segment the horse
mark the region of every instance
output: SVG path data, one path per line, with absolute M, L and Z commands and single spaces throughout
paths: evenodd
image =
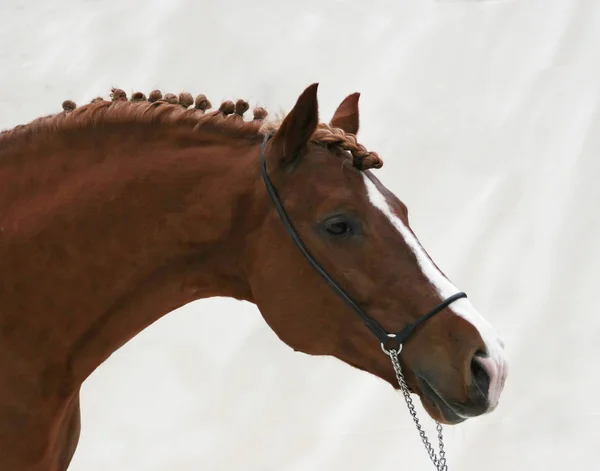
M 416 394 L 432 419 L 451 426 L 496 409 L 508 372 L 503 340 L 428 255 L 411 228 L 407 206 L 374 176 L 384 161 L 358 141 L 360 93 L 352 93 L 341 102 L 328 123 L 319 121 L 317 82 L 303 90 L 290 112 L 280 119 L 268 119 L 265 108 L 254 108 L 252 119 L 244 116 L 250 107 L 246 100 L 225 101 L 214 111 L 205 95 L 135 92 L 129 99 L 122 89 L 112 89 L 109 99 L 98 98 L 80 107 L 67 99 L 62 111 L 0 133 L 0 468 L 13 471 L 66 471 L 76 449 L 80 432 L 80 386 L 112 353 L 162 316 L 192 301 L 217 296 L 249 301 L 257 307 L 269 328 L 290 348 L 307 355 L 330 356 L 398 388 L 397 378 L 385 352 L 395 348 L 411 394 Z M 398 333 L 409 328 L 411 335 L 399 345 L 388 344 Z M 435 316 L 422 316 L 436 306 Z

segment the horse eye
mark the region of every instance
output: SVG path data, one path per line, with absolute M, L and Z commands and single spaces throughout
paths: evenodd
M 348 222 L 341 220 L 335 220 L 327 223 L 326 228 L 328 233 L 334 236 L 340 236 L 352 233 L 352 227 Z

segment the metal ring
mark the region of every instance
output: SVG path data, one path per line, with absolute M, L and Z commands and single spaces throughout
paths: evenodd
M 390 354 L 390 350 L 387 350 L 385 347 L 384 342 L 381 343 L 381 348 L 384 353 L 389 356 Z M 397 335 L 393 333 L 388 333 L 387 336 L 388 338 L 392 339 L 397 337 Z M 397 355 L 401 352 L 402 348 L 402 344 L 400 344 L 397 350 L 395 350 Z

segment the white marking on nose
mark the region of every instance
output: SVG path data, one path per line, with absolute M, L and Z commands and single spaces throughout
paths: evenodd
M 474 326 L 479 333 L 484 343 L 488 357 L 481 359 L 480 363 L 490 377 L 490 388 L 488 392 L 489 400 L 489 412 L 497 406 L 500 394 L 503 388 L 507 373 L 508 365 L 503 346 L 503 342 L 486 319 L 476 310 L 468 298 L 462 298 L 452 303 L 449 307 L 453 312 Z M 422 271 L 425 276 L 435 288 L 442 300 L 460 292 L 435 265 L 411 231 L 406 227 L 402 221 L 392 210 L 386 198 L 369 177 L 363 172 L 363 180 L 366 186 L 368 197 L 372 205 L 381 211 L 400 234 L 415 255 Z

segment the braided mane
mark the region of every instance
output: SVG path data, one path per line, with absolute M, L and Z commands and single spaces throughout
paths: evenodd
M 237 137 L 252 139 L 263 139 L 266 133 L 277 130 L 282 120 L 268 122 L 266 118 L 268 114 L 267 110 L 261 107 L 253 108 L 253 120 L 244 120 L 244 114 L 249 108 L 249 104 L 245 100 L 223 101 L 217 110 L 211 111 L 212 105 L 205 95 L 201 94 L 194 99 L 190 93 L 183 92 L 178 95 L 167 93 L 163 95 L 160 90 L 154 90 L 147 96 L 141 92 L 132 93 L 130 100 L 122 89 L 112 88 L 109 101 L 99 97 L 94 99 L 88 104 L 77 107 L 76 103 L 70 100 L 63 101 L 63 112 L 36 119 L 28 124 L 17 126 L 11 130 L 0 132 L 0 141 L 13 136 L 51 130 L 93 125 L 102 122 L 123 123 L 132 121 L 172 124 L 187 124 L 195 130 L 202 128 L 217 132 L 222 132 Z M 377 153 L 368 151 L 365 147 L 357 142 L 356 136 L 321 122 L 311 137 L 311 142 L 335 149 L 348 152 L 352 158 L 352 165 L 360 170 L 379 168 L 384 164 Z

